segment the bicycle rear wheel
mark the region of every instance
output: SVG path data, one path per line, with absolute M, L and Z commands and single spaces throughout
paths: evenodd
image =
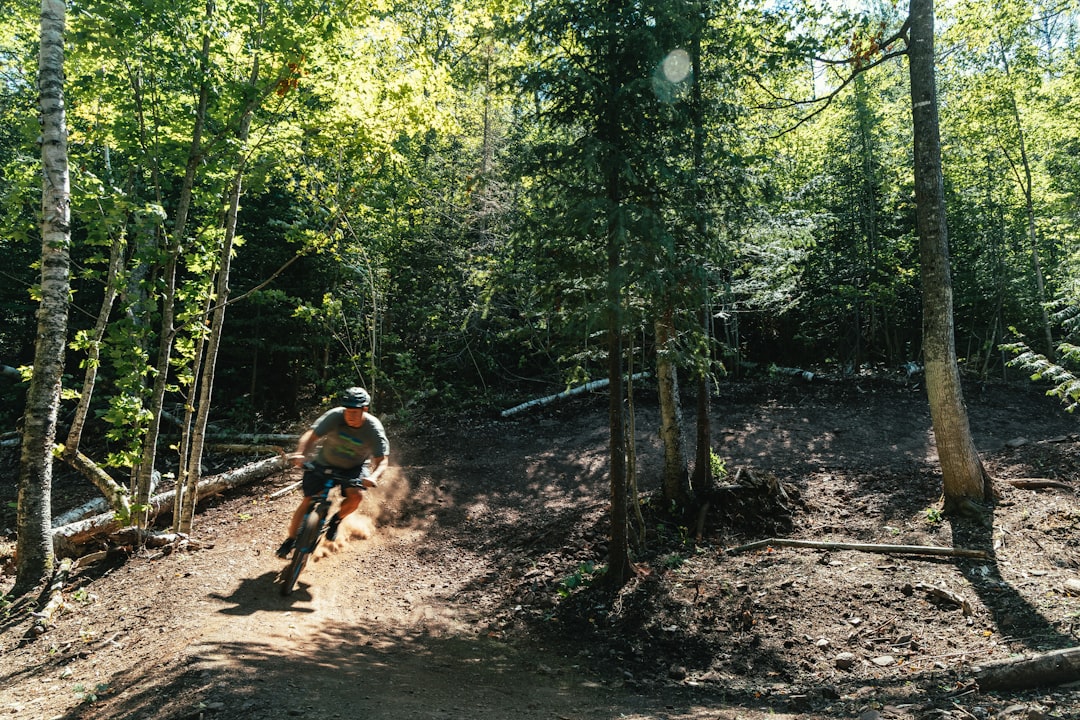
M 297 539 L 289 565 L 285 569 L 282 574 L 282 580 L 281 595 L 286 596 L 290 595 L 294 588 L 300 574 L 304 568 L 309 557 L 318 542 L 318 537 L 321 530 L 321 518 L 317 512 L 309 512 L 305 517 Z

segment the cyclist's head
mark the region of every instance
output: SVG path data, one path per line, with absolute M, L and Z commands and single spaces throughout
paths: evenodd
M 342 392 L 339 396 L 338 401 L 341 406 L 348 408 L 367 408 L 370 404 L 370 396 L 364 388 L 360 387 L 350 387 Z

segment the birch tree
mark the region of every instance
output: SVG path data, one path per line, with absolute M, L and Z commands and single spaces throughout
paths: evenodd
M 27 591 L 43 580 L 52 569 L 54 558 L 50 535 L 53 456 L 66 341 L 70 282 L 70 187 L 63 85 L 65 13 L 65 0 L 43 0 L 41 6 L 40 45 L 38 82 L 41 129 L 42 195 L 40 224 L 42 244 L 40 302 L 38 311 L 34 366 L 25 409 L 19 484 L 16 592 Z

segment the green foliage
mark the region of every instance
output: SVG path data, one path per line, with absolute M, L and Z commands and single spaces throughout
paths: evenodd
M 90 592 L 85 588 L 78 588 L 72 592 L 71 597 L 77 603 L 85 605 L 95 602 L 98 598 L 96 595 Z
M 0 253 L 4 260 L 0 273 L 0 364 L 16 367 L 31 364 L 36 323 L 30 291 L 39 280 L 34 263 L 40 259 L 41 251 L 36 219 L 41 201 L 41 178 L 35 139 L 40 132 L 37 107 L 36 72 L 39 8 L 27 3 L 9 4 L 0 25 L 0 136 Z M 0 376 L 0 424 L 11 429 L 22 412 L 27 389 L 9 376 Z
M 562 579 L 557 588 L 557 593 L 562 597 L 567 597 L 577 590 L 591 584 L 606 572 L 606 566 L 598 565 L 591 561 L 587 561 L 580 564 L 573 572 Z
M 720 456 L 712 449 L 710 449 L 710 472 L 712 477 L 718 481 L 722 481 L 727 477 L 728 473 L 725 459 Z
M 1080 405 L 1080 295 L 1077 291 L 1080 285 L 1074 284 L 1072 294 L 1058 299 L 1054 304 L 1053 318 L 1063 329 L 1065 336 L 1057 348 L 1058 354 L 1055 360 L 1031 349 L 1021 336 L 1013 342 L 1002 344 L 1001 349 L 1016 356 L 1009 361 L 1009 366 L 1020 367 L 1029 372 L 1032 380 L 1048 382 L 1053 386 L 1046 393 L 1061 400 L 1067 412 L 1074 412 Z
M 109 683 L 97 683 L 92 689 L 80 684 L 76 685 L 73 690 L 77 697 L 80 703 L 89 704 L 96 702 L 102 697 L 108 694 L 111 690 Z

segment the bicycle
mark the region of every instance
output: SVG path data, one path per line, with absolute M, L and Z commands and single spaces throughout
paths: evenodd
M 284 597 L 290 595 L 310 556 L 315 550 L 325 534 L 326 519 L 332 504 L 329 494 L 339 478 L 339 471 L 333 468 L 325 468 L 325 483 L 319 493 L 311 497 L 311 501 L 301 523 L 289 564 L 281 573 L 282 582 L 281 593 Z M 316 466 L 309 462 L 303 465 L 306 472 Z

